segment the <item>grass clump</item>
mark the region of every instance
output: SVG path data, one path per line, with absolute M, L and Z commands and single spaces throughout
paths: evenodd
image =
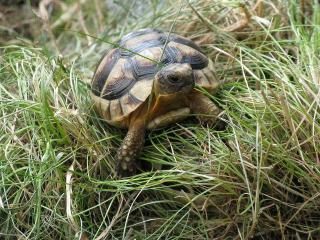
M 9 43 L 1 47 L 0 74 L 0 180 L 0 233 L 2 238 L 55 239 L 60 238 L 121 239 L 318 239 L 320 234 L 320 195 L 319 138 L 320 134 L 319 111 L 319 2 L 305 0 L 304 5 L 291 1 L 263 1 L 254 2 L 230 1 L 225 3 L 202 1 L 181 2 L 181 7 L 166 1 L 151 1 L 146 4 L 126 1 L 108 6 L 112 11 L 106 16 L 99 16 L 97 8 L 82 2 L 80 20 L 70 13 L 67 20 L 58 14 L 53 16 L 47 43 L 14 45 Z M 228 81 L 212 100 L 223 108 L 225 113 L 221 118 L 226 124 L 225 130 L 200 127 L 195 121 L 189 120 L 161 130 L 150 132 L 141 159 L 154 166 L 154 170 L 141 173 L 128 179 L 117 180 L 114 176 L 115 153 L 124 135 L 123 131 L 110 127 L 93 111 L 87 83 L 94 71 L 94 66 L 107 46 L 102 41 L 115 41 L 128 32 L 143 27 L 155 27 L 185 35 L 199 43 L 217 67 L 217 75 Z M 98 37 L 101 41 L 96 43 L 89 35 Z

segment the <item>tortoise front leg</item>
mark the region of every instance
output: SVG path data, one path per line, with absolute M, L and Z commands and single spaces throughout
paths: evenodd
M 197 92 L 193 92 L 189 97 L 189 106 L 192 113 L 198 115 L 196 116 L 202 125 L 206 125 L 213 126 L 213 124 L 217 122 L 217 117 L 221 111 L 221 109 L 214 104 L 209 98 L 202 94 Z
M 122 144 L 118 150 L 117 155 L 117 173 L 120 177 L 124 177 L 134 175 L 136 171 L 137 165 L 136 161 L 140 153 L 143 148 L 145 140 L 145 124 L 140 121 L 136 121 L 131 124 L 129 128 L 126 136 L 124 139 Z

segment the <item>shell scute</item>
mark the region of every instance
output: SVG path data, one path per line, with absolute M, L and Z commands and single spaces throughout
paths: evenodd
M 170 37 L 170 41 L 171 41 L 184 45 L 188 46 L 200 52 L 201 53 L 203 53 L 202 49 L 196 44 L 192 41 L 186 38 L 175 34 L 171 34 Z
M 165 35 L 163 34 L 156 33 L 152 32 L 145 35 L 140 35 L 137 37 L 130 39 L 119 45 L 121 48 L 121 56 L 125 57 L 129 57 L 135 55 L 135 53 L 139 53 L 145 49 L 162 46 L 165 43 L 166 39 Z
M 149 60 L 144 58 L 138 59 L 133 58 L 129 59 L 130 64 L 128 67 L 132 69 L 132 73 L 135 79 L 139 80 L 148 78 L 149 79 L 153 77 L 157 71 L 158 67 L 157 64 L 152 61 Z
M 128 61 L 129 60 L 125 59 L 120 58 L 117 63 L 113 68 L 110 73 L 101 92 L 101 97 L 107 100 L 111 100 L 116 99 L 125 95 L 127 91 L 131 89 L 131 88 L 135 83 L 136 80 L 132 71 L 131 67 L 126 66 Z
M 143 101 L 140 100 L 130 93 L 128 93 L 120 99 L 122 109 L 124 116 L 128 115 L 136 109 L 136 106 L 139 106 Z
M 168 44 L 168 48 L 175 49 L 176 49 L 174 53 L 171 53 L 175 56 L 181 56 L 181 59 L 176 59 L 179 61 L 177 62 L 185 63 L 189 63 L 193 69 L 202 69 L 208 66 L 208 59 L 205 55 L 200 52 L 189 46 L 174 42 L 169 42 Z M 175 52 L 180 51 L 179 55 Z
M 137 81 L 135 85 L 130 89 L 129 93 L 137 99 L 142 102 L 144 102 L 150 94 L 152 90 L 153 81 L 150 81 L 146 79 L 147 80 L 143 80 Z
M 125 44 L 127 44 L 125 43 L 131 39 L 134 39 L 140 36 L 142 36 L 151 33 L 160 34 L 164 33 L 162 31 L 155 29 L 147 28 L 145 29 L 141 29 L 130 33 L 122 37 L 118 42 L 119 45 L 121 46 Z
M 120 57 L 120 53 L 119 49 L 112 49 L 103 56 L 100 60 L 97 66 L 92 82 L 91 89 L 93 93 L 97 96 L 100 96 L 100 94 L 110 73 L 113 69 Z

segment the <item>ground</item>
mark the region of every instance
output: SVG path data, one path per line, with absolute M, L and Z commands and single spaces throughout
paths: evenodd
M 320 138 L 319 86 L 320 82 L 319 56 L 320 36 L 320 6 L 317 0 L 261 1 L 209 1 L 205 0 L 172 2 L 164 0 L 140 1 L 33 0 L 29 1 L 0 1 L 0 192 L 0 238 L 11 239 L 202 239 L 320 239 Z M 115 154 L 126 132 L 109 126 L 93 111 L 89 85 L 97 62 L 104 51 L 114 45 L 119 38 L 129 32 L 143 27 L 152 27 L 180 34 L 196 41 L 215 64 L 217 76 L 228 82 L 210 99 L 224 110 L 220 118 L 224 128 L 201 127 L 193 118 L 160 130 L 149 132 L 141 159 L 145 170 L 130 178 L 118 180 L 115 176 Z

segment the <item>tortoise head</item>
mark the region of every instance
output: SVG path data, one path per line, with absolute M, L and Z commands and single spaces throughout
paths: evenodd
M 185 64 L 175 63 L 176 64 L 171 64 L 163 68 L 155 75 L 155 79 L 153 89 L 155 96 L 163 95 L 168 95 L 180 93 L 188 93 L 194 88 L 195 84 L 193 72 L 190 64 L 184 63 Z

